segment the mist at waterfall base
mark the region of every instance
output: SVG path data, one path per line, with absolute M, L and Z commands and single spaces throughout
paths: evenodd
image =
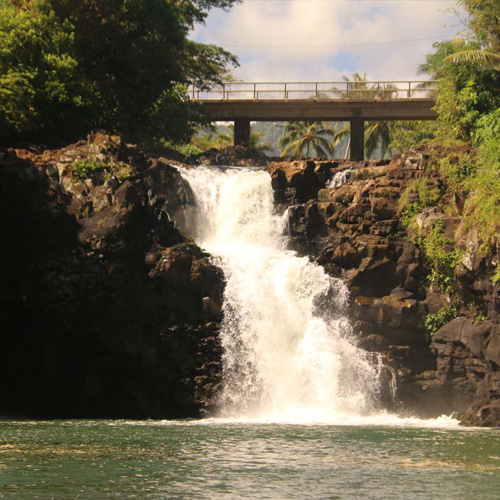
M 276 214 L 270 176 L 266 171 L 245 169 L 201 167 L 181 172 L 194 192 L 196 203 L 187 225 L 200 246 L 213 255 L 214 262 L 223 269 L 226 280 L 221 337 L 223 349 L 223 388 L 219 403 L 219 418 L 242 421 L 341 424 L 391 424 L 416 422 L 409 419 L 402 419 L 381 410 L 379 374 L 381 364 L 378 358 L 356 347 L 347 313 L 348 289 L 341 280 L 329 277 L 320 266 L 286 248 L 286 215 Z M 456 425 L 453 419 L 440 418 L 440 424 Z
M 451 417 L 426 420 L 403 418 L 382 411 L 379 401 L 378 362 L 355 347 L 346 311 L 347 292 L 342 282 L 328 278 L 321 268 L 287 250 L 282 216 L 275 213 L 269 175 L 265 172 L 198 168 L 184 172 L 197 197 L 195 237 L 225 272 L 227 282 L 221 335 L 224 348 L 224 384 L 217 417 L 199 420 L 157 421 L 24 421 L 0 420 L 0 500 L 108 500 L 217 500 L 221 499 L 291 500 L 497 500 L 500 489 L 500 434 L 497 429 L 461 429 Z

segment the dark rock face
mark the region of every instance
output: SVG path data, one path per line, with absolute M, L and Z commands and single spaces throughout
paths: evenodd
M 351 292 L 351 312 L 361 347 L 378 355 L 383 362 L 386 384 L 397 383 L 396 401 L 384 398 L 385 406 L 426 417 L 455 412 L 463 415 L 464 420 L 475 425 L 500 426 L 499 360 L 500 352 L 497 287 L 490 278 L 494 264 L 479 253 L 479 243 L 473 233 L 463 233 L 461 218 L 446 215 L 434 208 L 426 209 L 416 222 L 424 233 L 436 219 L 442 221 L 445 235 L 466 250 L 458 278 L 463 296 L 472 298 L 473 308 L 461 311 L 463 316 L 446 325 L 430 339 L 424 327 L 425 317 L 448 305 L 446 297 L 430 286 L 426 278 L 429 272 L 419 249 L 412 243 L 400 224 L 398 202 L 401 193 L 411 180 L 426 175 L 432 185 L 440 185 L 439 175 L 427 167 L 432 160 L 428 151 L 416 149 L 389 162 L 349 162 L 315 161 L 275 162 L 269 165 L 276 201 L 288 210 L 289 219 L 290 247 L 305 255 L 311 255 L 333 276 L 343 278 Z M 348 171 L 346 184 L 335 187 L 327 187 L 335 173 Z M 474 323 L 474 317 L 480 310 L 487 310 L 489 321 Z M 391 391 L 382 387 L 383 394 Z
M 62 150 L 39 154 L 21 150 L 0 152 L 0 224 L 2 228 L 0 282 L 0 414 L 51 417 L 183 417 L 200 415 L 213 404 L 220 378 L 220 347 L 218 335 L 223 287 L 223 273 L 209 262 L 209 256 L 179 232 L 173 220 L 181 218 L 193 200 L 189 186 L 166 160 L 148 158 L 134 147 L 122 144 L 119 138 L 98 135 Z M 97 161 L 104 167 L 81 182 L 75 178 L 71 168 L 78 159 Z
M 444 384 L 450 385 L 454 392 L 468 395 L 474 401 L 465 413 L 465 420 L 474 425 L 481 425 L 498 426 L 500 414 L 500 352 L 500 325 L 492 321 L 483 321 L 479 322 L 463 317 L 459 317 L 446 324 L 434 334 L 431 346 L 437 359 L 437 377 Z

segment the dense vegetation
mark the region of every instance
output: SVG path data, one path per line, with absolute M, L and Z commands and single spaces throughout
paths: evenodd
M 128 140 L 156 144 L 166 140 L 185 141 L 191 137 L 193 124 L 205 121 L 203 110 L 189 101 L 186 93 L 188 84 L 192 82 L 203 87 L 219 82 L 228 65 L 236 64 L 235 57 L 217 46 L 201 44 L 188 40 L 187 35 L 195 23 L 202 22 L 211 8 L 229 8 L 240 0 L 78 0 L 0 0 L 0 144 L 9 145 L 24 142 L 34 142 L 54 145 L 67 143 L 91 131 L 101 130 L 122 135 Z
M 495 283 L 500 275 L 495 267 L 500 230 L 500 3 L 495 0 L 461 0 L 461 4 L 470 16 L 466 39 L 434 44 L 435 52 L 427 56 L 421 70 L 440 81 L 436 108 L 439 114 L 436 124 L 409 128 L 399 138 L 409 146 L 426 143 L 437 152 L 432 171 L 426 172 L 426 176 L 411 183 L 400 199 L 403 225 L 414 235 L 413 241 L 421 249 L 430 272 L 429 279 L 448 299 L 449 305 L 427 318 L 426 326 L 430 334 L 459 313 L 460 307 L 470 307 L 474 297 L 463 297 L 458 281 L 465 245 L 478 245 L 478 254 L 486 259 L 490 280 Z M 415 222 L 424 209 L 435 205 L 444 213 L 462 216 L 462 238 L 458 233 L 453 241 L 446 237 L 440 220 L 429 229 L 423 231 Z M 487 318 L 479 313 L 478 320 Z M 431 184 L 431 178 L 440 180 Z
M 500 227 L 500 32 L 500 4 L 493 0 L 461 0 L 461 4 L 469 14 L 469 27 L 468 40 L 435 43 L 436 51 L 427 57 L 423 70 L 439 80 L 440 84 L 437 99 L 438 120 L 434 135 L 434 140 L 440 140 L 453 158 L 447 157 L 440 161 L 441 175 L 445 178 L 449 189 L 460 193 L 466 201 L 465 214 L 480 227 L 480 235 L 485 245 L 490 245 L 497 238 Z M 467 145 L 461 154 L 458 145 Z

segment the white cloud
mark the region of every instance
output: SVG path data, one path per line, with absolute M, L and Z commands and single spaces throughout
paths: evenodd
M 401 0 L 397 1 L 280 0 L 247 1 L 228 12 L 215 11 L 208 17 L 206 25 L 197 27 L 191 37 L 198 41 L 218 44 L 240 57 L 241 67 L 234 71 L 236 76 L 247 81 L 314 80 L 332 81 L 354 72 L 367 73 L 370 79 L 402 79 L 417 78 L 417 66 L 424 62 L 425 54 L 431 52 L 433 41 L 455 34 L 459 27 L 449 26 L 459 22 L 453 14 L 443 12 L 455 6 L 453 1 Z

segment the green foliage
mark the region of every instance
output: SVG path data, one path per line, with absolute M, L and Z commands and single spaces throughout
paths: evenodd
M 477 323 L 483 322 L 488 320 L 487 316 L 483 315 L 476 315 L 474 319 L 474 322 Z
M 496 64 L 489 64 L 495 59 L 500 62 L 500 49 L 497 17 L 499 3 L 487 0 L 463 0 L 462 4 L 470 14 L 469 26 L 473 34 L 470 41 L 457 39 L 450 42 L 438 42 L 434 44 L 435 52 L 427 56 L 426 63 L 421 66 L 421 71 L 439 79 L 439 90 L 436 101 L 436 109 L 438 113 L 439 135 L 444 138 L 448 137 L 468 140 L 473 134 L 478 121 L 483 115 L 500 107 L 500 73 Z
M 231 146 L 233 142 L 233 130 L 229 127 L 225 127 L 223 128 L 202 128 L 197 134 L 192 137 L 191 142 L 192 145 L 201 152 L 211 149 L 222 149 Z
M 121 183 L 130 178 L 131 178 L 132 174 L 132 169 L 130 165 L 126 164 L 121 164 L 117 169 L 115 173 L 116 178 L 119 183 Z
M 475 144 L 479 145 L 488 141 L 494 140 L 500 136 L 500 108 L 481 116 L 478 120 L 476 125 L 476 129 L 473 137 Z
M 269 153 L 273 151 L 273 147 L 270 143 L 263 141 L 263 134 L 260 132 L 252 130 L 250 136 L 250 144 L 249 142 L 250 147 L 264 154 Z
M 437 134 L 437 124 L 433 121 L 400 121 L 392 123 L 391 134 L 392 140 L 390 144 L 390 148 L 404 152 L 413 147 L 426 143 L 435 139 Z
M 418 206 L 422 209 L 429 206 L 433 206 L 437 204 L 441 197 L 439 189 L 433 186 L 430 186 L 429 180 L 425 177 L 421 177 L 411 181 L 401 194 L 398 204 L 398 210 L 406 210 L 410 204 L 414 205 L 411 210 L 415 210 L 417 207 L 414 203 L 410 203 L 410 196 L 416 194 L 418 197 Z
M 387 155 L 392 156 L 392 149 L 391 145 L 392 141 L 392 131 L 394 122 L 388 121 L 368 121 L 365 126 L 365 150 L 367 158 L 373 158 L 375 152 L 378 148 L 380 151 L 381 158 L 385 158 Z
M 485 139 L 486 140 L 480 145 L 476 161 L 477 169 L 475 175 L 464 180 L 465 187 L 469 190 L 470 194 L 465 207 L 465 211 L 468 221 L 474 224 L 478 228 L 479 234 L 485 245 L 492 243 L 498 238 L 500 227 L 500 136 Z
M 11 0 L 0 5 L 0 141 L 5 143 L 32 140 L 64 143 L 97 129 L 122 135 L 128 140 L 144 144 L 148 140 L 155 142 L 162 140 L 189 141 L 194 123 L 206 122 L 206 114 L 201 106 L 188 101 L 187 84 L 194 82 L 206 87 L 219 82 L 228 65 L 237 63 L 235 57 L 216 46 L 201 44 L 188 40 L 187 36 L 194 23 L 203 21 L 209 9 L 215 7 L 228 8 L 239 0 L 188 0 L 184 1 L 144 0 Z
M 283 136 L 279 139 L 279 144 L 282 150 L 281 156 L 291 155 L 292 156 L 304 156 L 309 157 L 313 151 L 318 158 L 326 158 L 334 153 L 334 149 L 332 139 L 334 133 L 332 129 L 324 126 L 321 122 L 289 122 L 285 127 Z
M 414 224 L 416 217 L 423 211 L 424 207 L 421 203 L 413 202 L 406 205 L 401 213 L 400 219 L 401 225 L 404 229 L 410 228 Z
M 53 136 L 57 136 L 63 141 L 70 139 L 73 134 L 81 134 L 87 121 L 87 114 L 91 105 L 91 88 L 84 75 L 80 73 L 76 56 L 73 27 L 69 20 L 60 20 L 44 1 L 33 1 L 32 8 L 16 9 L 11 3 L 0 7 L 0 142 L 7 144 L 19 137 L 30 141 L 42 138 L 49 140 Z
M 74 162 L 71 169 L 72 173 L 74 177 L 81 181 L 90 178 L 97 172 L 102 172 L 106 169 L 107 165 L 99 161 L 90 159 L 79 159 Z
M 474 34 L 476 38 L 487 51 L 497 54 L 500 52 L 500 3 L 496 0 L 459 0 L 459 4 L 465 8 L 469 15 L 469 28 Z
M 431 336 L 438 330 L 447 323 L 458 316 L 458 311 L 456 305 L 450 305 L 442 308 L 436 313 L 428 314 L 425 319 L 424 324 L 426 329 L 430 336 Z
M 464 181 L 469 178 L 475 175 L 477 171 L 477 164 L 475 159 L 469 154 L 465 154 L 457 158 L 454 158 L 452 162 L 449 156 L 441 159 L 439 162 L 439 167 L 442 174 L 445 178 L 450 188 L 454 190 L 464 190 Z
M 196 155 L 202 153 L 202 150 L 193 144 L 192 143 L 188 143 L 186 144 L 180 144 L 172 145 L 172 149 L 173 149 L 181 154 L 186 157 L 193 155 Z
M 440 90 L 436 102 L 436 108 L 439 114 L 438 120 L 441 125 L 442 136 L 449 136 L 469 140 L 474 133 L 476 123 L 482 115 L 497 107 L 500 103 L 500 95 L 491 91 L 500 85 L 500 77 L 492 72 L 483 72 L 479 74 L 477 70 L 469 65 L 464 65 L 463 71 L 467 73 L 468 78 L 464 79 L 461 75 L 454 74 L 448 79 L 443 79 L 440 83 Z
M 453 291 L 456 285 L 455 272 L 462 260 L 463 256 L 463 250 L 457 248 L 453 248 L 453 242 L 445 236 L 442 221 L 438 221 L 425 237 L 420 237 L 418 242 L 424 253 L 425 264 L 430 268 L 429 281 L 439 287 L 442 292 L 449 292 Z
M 495 284 L 496 283 L 500 280 L 500 266 L 498 265 L 497 265 L 493 274 L 491 277 L 491 282 Z

